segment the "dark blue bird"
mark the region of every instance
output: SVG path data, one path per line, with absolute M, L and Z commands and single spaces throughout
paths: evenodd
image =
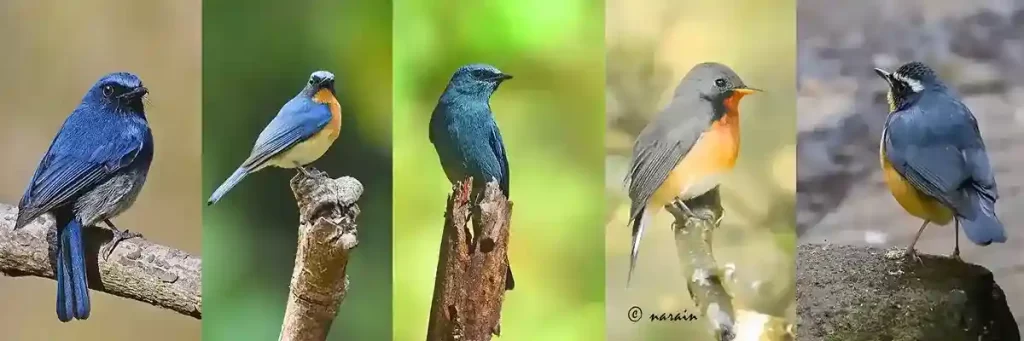
M 996 215 L 995 206 L 998 195 L 996 182 L 976 119 L 957 94 L 943 83 L 932 69 L 920 62 L 910 62 L 891 73 L 881 69 L 874 69 L 889 85 L 888 98 L 890 112 L 884 125 L 880 147 L 880 157 L 885 179 L 895 199 L 908 213 L 924 220 L 907 251 L 908 255 L 916 257 L 914 245 L 929 222 L 944 226 L 952 220 L 956 222 L 956 238 L 953 257 L 959 258 L 959 228 L 961 224 L 968 239 L 979 245 L 1006 242 L 1005 229 Z
M 429 138 L 434 145 L 447 178 L 454 185 L 471 176 L 474 180 L 473 188 L 482 189 L 487 182 L 497 180 L 505 196 L 509 197 L 509 166 L 502 138 L 489 105 L 489 99 L 502 82 L 513 77 L 487 64 L 472 64 L 461 67 L 455 72 L 433 111 L 430 123 Z M 514 286 L 514 280 L 509 266 L 506 276 L 506 289 L 511 290 Z
M 143 186 L 153 157 L 153 138 L 144 113 L 143 98 L 149 91 L 135 74 L 120 72 L 104 76 L 90 88 L 79 105 L 66 120 L 41 161 L 20 202 L 15 230 L 22 227 L 41 215 L 50 212 L 54 214 L 58 225 L 56 252 L 57 314 L 60 321 L 89 318 L 90 306 L 82 228 L 105 222 L 114 234 L 114 239 L 101 251 L 107 258 L 118 241 L 136 236 L 132 233 L 119 230 L 109 221 L 132 206 Z

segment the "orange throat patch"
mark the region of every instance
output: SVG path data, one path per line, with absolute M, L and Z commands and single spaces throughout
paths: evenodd
M 326 89 L 320 89 L 311 99 L 316 103 L 328 105 L 332 118 L 324 128 L 324 129 L 329 131 L 330 138 L 333 140 L 337 138 L 340 132 L 341 124 L 341 109 L 340 104 L 330 90 Z

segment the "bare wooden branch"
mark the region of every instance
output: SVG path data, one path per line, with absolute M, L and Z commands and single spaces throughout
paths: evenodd
M 332 179 L 325 173 L 310 168 L 311 178 L 299 173 L 290 182 L 300 212 L 298 246 L 285 315 L 279 340 L 286 341 L 321 341 L 326 339 L 341 303 L 345 298 L 349 282 L 346 271 L 350 253 L 358 244 L 356 219 L 360 212 L 357 203 L 363 192 L 363 186 L 359 181 L 351 177 Z
M 91 289 L 169 309 L 197 319 L 201 319 L 201 259 L 180 250 L 150 242 L 142 237 L 133 238 L 120 241 L 106 260 L 99 256 L 99 249 L 111 241 L 112 233 L 105 228 L 93 227 L 84 229 L 88 282 Z M 51 246 L 56 239 L 56 229 L 54 217 L 49 214 L 43 215 L 17 231 L 13 231 L 18 208 L 0 203 L 0 273 L 10 276 L 33 276 L 54 279 L 55 248 Z
M 665 208 L 676 218 L 673 227 L 677 249 L 683 272 L 687 279 L 687 289 L 703 318 L 708 321 L 708 325 L 718 340 L 793 340 L 795 337 L 793 325 L 782 318 L 736 307 L 733 298 L 726 289 L 724 273 L 715 261 L 712 248 L 713 232 L 719 225 L 724 214 L 718 187 L 703 195 L 686 201 L 676 200 Z M 689 214 L 684 207 L 694 214 Z
M 448 200 L 427 336 L 427 341 L 485 341 L 500 333 L 500 316 L 505 290 L 508 242 L 512 203 L 503 195 L 496 182 L 489 182 L 484 190 L 477 215 L 468 200 L 472 191 L 469 185 L 457 184 Z M 465 183 L 472 183 L 471 179 Z

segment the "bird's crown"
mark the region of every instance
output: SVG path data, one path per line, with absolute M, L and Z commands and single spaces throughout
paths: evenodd
M 136 88 L 142 86 L 142 82 L 140 78 L 134 74 L 129 72 L 115 72 L 106 75 L 99 79 L 94 86 L 97 88 L 109 85 L 115 85 L 130 89 Z
M 316 84 L 321 82 L 334 80 L 335 77 L 333 73 L 324 70 L 320 70 L 312 73 L 309 80 L 310 84 Z

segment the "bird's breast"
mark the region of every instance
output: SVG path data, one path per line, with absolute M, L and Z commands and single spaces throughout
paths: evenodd
M 312 99 L 315 103 L 327 105 L 331 114 L 331 119 L 328 124 L 324 128 L 327 132 L 331 141 L 337 138 L 340 132 L 342 120 L 342 113 L 340 105 L 335 96 L 327 89 L 320 89 L 313 97 Z
M 718 185 L 722 175 L 734 167 L 738 155 L 740 139 L 738 113 L 728 113 L 718 120 L 714 121 L 710 126 L 698 139 L 687 153 L 676 165 L 652 198 L 652 204 L 660 207 L 672 201 L 676 196 L 681 197 L 685 200 L 701 195 Z

